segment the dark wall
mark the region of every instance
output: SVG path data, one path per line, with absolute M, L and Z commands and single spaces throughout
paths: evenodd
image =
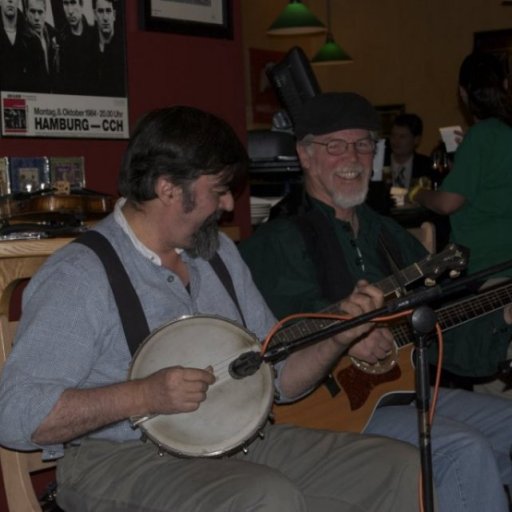
M 125 2 L 126 16 L 127 56 L 130 127 L 145 112 L 154 108 L 175 104 L 187 104 L 208 110 L 226 119 L 236 130 L 242 140 L 246 139 L 244 75 L 240 12 L 240 0 L 233 0 L 233 13 L 234 35 L 233 40 L 187 36 L 168 33 L 151 32 L 140 29 L 136 2 Z M 27 138 L 10 138 L 0 138 L 0 156 L 85 156 L 87 188 L 115 195 L 117 172 L 127 141 L 73 139 Z M 234 221 L 241 226 L 242 236 L 248 236 L 250 228 L 248 197 L 247 191 L 237 202 Z

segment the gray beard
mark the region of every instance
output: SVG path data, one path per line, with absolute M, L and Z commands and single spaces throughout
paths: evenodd
M 365 202 L 368 191 L 369 184 L 367 183 L 365 187 L 358 194 L 348 197 L 340 195 L 336 195 L 333 197 L 333 201 L 336 206 L 343 209 L 347 209 L 352 208 L 361 204 Z
M 208 261 L 214 256 L 220 246 L 219 239 L 218 219 L 219 215 L 216 213 L 208 217 L 197 232 L 193 236 L 192 245 L 185 251 L 193 258 L 201 258 Z

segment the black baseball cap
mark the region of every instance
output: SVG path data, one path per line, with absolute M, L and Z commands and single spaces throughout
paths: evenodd
M 380 128 L 380 119 L 378 113 L 368 100 L 356 93 L 350 92 L 330 92 L 320 94 L 311 98 L 304 103 L 298 114 L 295 124 L 295 136 L 300 140 L 309 134 L 316 135 L 321 135 L 345 129 L 364 129 L 377 132 Z

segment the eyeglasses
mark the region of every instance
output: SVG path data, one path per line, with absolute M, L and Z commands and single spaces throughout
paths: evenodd
M 375 151 L 375 141 L 370 138 L 364 138 L 358 140 L 354 142 L 348 142 L 342 139 L 333 139 L 327 142 L 326 143 L 312 140 L 311 143 L 324 146 L 329 154 L 334 156 L 338 156 L 346 153 L 350 145 L 353 145 L 355 150 L 359 154 L 369 154 Z

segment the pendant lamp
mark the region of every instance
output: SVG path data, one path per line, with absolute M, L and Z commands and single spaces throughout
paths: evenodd
M 331 30 L 330 4 L 330 0 L 326 0 L 327 31 L 325 43 L 319 50 L 313 58 L 311 62 L 315 65 L 327 65 L 351 63 L 352 59 L 341 46 L 336 43 L 333 37 Z
M 289 3 L 268 29 L 266 34 L 273 35 L 290 35 L 315 34 L 327 32 L 324 24 L 314 16 L 310 10 L 299 0 L 290 0 Z

